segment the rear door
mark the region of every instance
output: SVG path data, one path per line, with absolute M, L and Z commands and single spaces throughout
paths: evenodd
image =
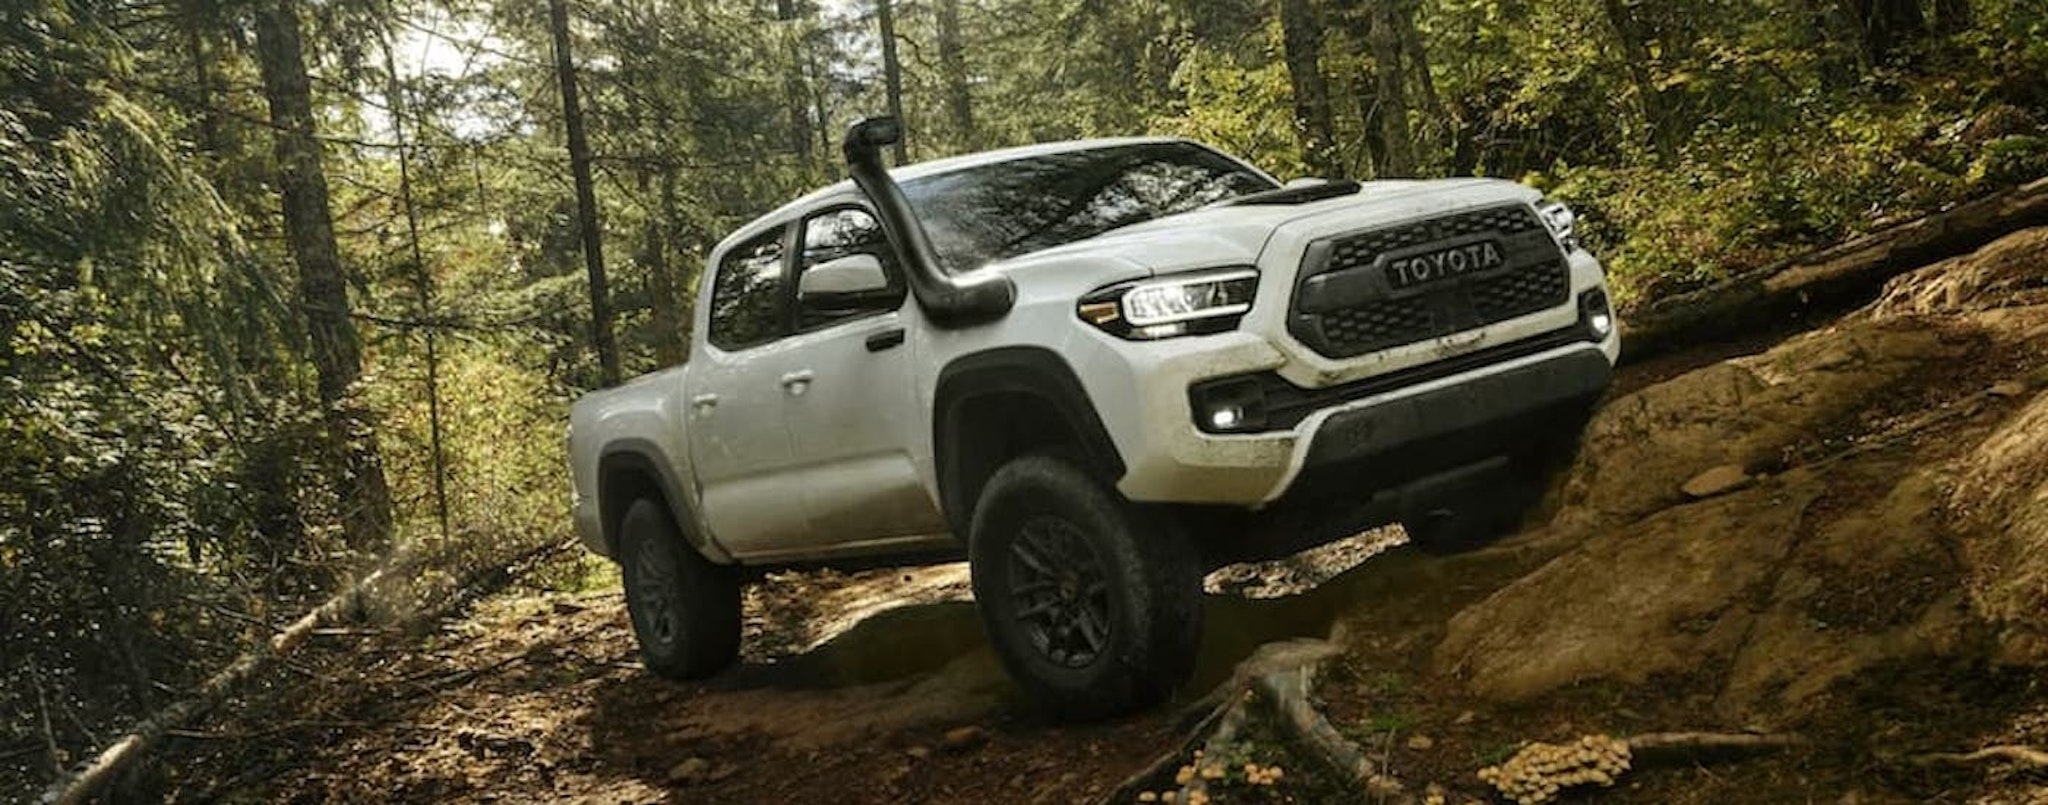
M 913 454 L 929 437 L 920 433 L 913 362 L 915 345 L 907 336 L 903 310 L 906 299 L 904 275 L 875 218 L 862 206 L 850 203 L 825 208 L 800 222 L 796 259 L 797 273 L 857 253 L 879 258 L 889 281 L 888 293 L 862 303 L 829 307 L 799 297 L 796 301 L 796 334 L 791 337 L 791 369 L 803 382 L 785 389 L 784 400 L 803 501 L 821 544 L 846 547 L 862 543 L 883 544 L 926 537 L 945 538 L 946 529 L 936 504 L 920 480 Z
M 794 460 L 783 401 L 786 377 L 792 370 L 791 268 L 788 227 L 782 227 L 745 242 L 720 256 L 713 279 L 704 339 L 686 374 L 686 431 L 704 516 L 718 542 L 739 557 L 791 550 L 808 544 L 812 532 L 805 508 L 790 503 L 798 488 L 790 474 Z

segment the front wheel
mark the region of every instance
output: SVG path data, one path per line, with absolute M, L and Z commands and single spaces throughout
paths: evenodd
M 1000 468 L 985 486 L 973 516 L 969 553 L 973 588 L 986 630 L 997 655 L 1033 702 L 1064 720 L 1090 720 L 1121 714 L 1161 701 L 1185 681 L 1192 669 L 1200 639 L 1202 572 L 1192 546 L 1075 466 L 1051 455 L 1021 457 Z
M 697 679 L 727 668 L 738 656 L 741 626 L 739 582 L 730 569 L 712 563 L 687 546 L 665 509 L 654 501 L 635 501 L 622 518 L 618 549 L 629 615 L 645 666 L 658 675 L 678 679 Z

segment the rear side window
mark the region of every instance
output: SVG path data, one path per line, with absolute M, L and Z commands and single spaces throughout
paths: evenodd
M 719 264 L 714 282 L 709 325 L 709 338 L 712 344 L 727 350 L 735 350 L 771 342 L 787 333 L 789 320 L 785 290 L 787 266 L 783 244 L 784 228 L 778 228 L 729 250 Z

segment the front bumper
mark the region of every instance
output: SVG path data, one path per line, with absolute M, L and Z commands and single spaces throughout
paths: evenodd
M 1240 434 L 1207 433 L 1195 426 L 1187 391 L 1206 380 L 1263 372 L 1292 385 L 1295 365 L 1265 338 L 1244 331 L 1180 342 L 1169 352 L 1139 356 L 1118 373 L 1083 374 L 1093 379 L 1127 377 L 1121 388 L 1091 389 L 1128 465 L 1117 489 L 1130 500 L 1152 503 L 1230 505 L 1258 510 L 1295 493 L 1306 476 L 1345 475 L 1344 484 L 1361 495 L 1427 473 L 1439 464 L 1478 461 L 1510 451 L 1519 441 L 1568 424 L 1548 414 L 1591 404 L 1605 390 L 1620 349 L 1617 332 L 1596 338 L 1566 311 L 1543 316 L 1554 329 L 1527 335 L 1496 348 L 1467 353 L 1409 369 L 1313 387 L 1295 386 L 1305 410 L 1278 430 Z M 1586 283 L 1573 296 L 1599 286 L 1597 281 Z M 1412 382 L 1399 376 L 1420 370 Z

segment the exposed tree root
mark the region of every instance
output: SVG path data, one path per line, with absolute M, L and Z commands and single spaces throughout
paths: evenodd
M 2036 769 L 2048 769 L 2048 752 L 2028 746 L 2018 745 L 1996 745 L 1965 753 L 1928 753 L 1909 756 L 1903 759 L 1908 763 L 1919 766 L 1970 765 L 2005 763 Z
M 1378 802 L 1406 802 L 1404 787 L 1329 723 L 1309 700 L 1314 670 L 1321 662 L 1341 654 L 1341 649 L 1326 640 L 1300 639 L 1266 644 L 1238 666 L 1231 679 L 1188 708 L 1181 723 L 1194 722 L 1177 748 L 1157 758 L 1101 799 L 1105 803 L 1129 802 L 1162 781 L 1172 769 L 1177 802 L 1195 805 L 1209 801 L 1208 785 L 1225 771 L 1219 758 L 1235 756 L 1240 733 L 1251 718 L 1253 704 L 1264 703 L 1273 722 L 1295 742 L 1342 779 L 1355 780 Z
M 1309 700 L 1313 667 L 1303 666 L 1283 673 L 1263 675 L 1256 680 L 1256 688 L 1278 717 L 1278 722 L 1292 739 L 1341 778 L 1355 782 L 1377 800 L 1386 801 L 1401 797 L 1405 791 L 1402 784 L 1369 758 L 1357 744 L 1342 735 Z

